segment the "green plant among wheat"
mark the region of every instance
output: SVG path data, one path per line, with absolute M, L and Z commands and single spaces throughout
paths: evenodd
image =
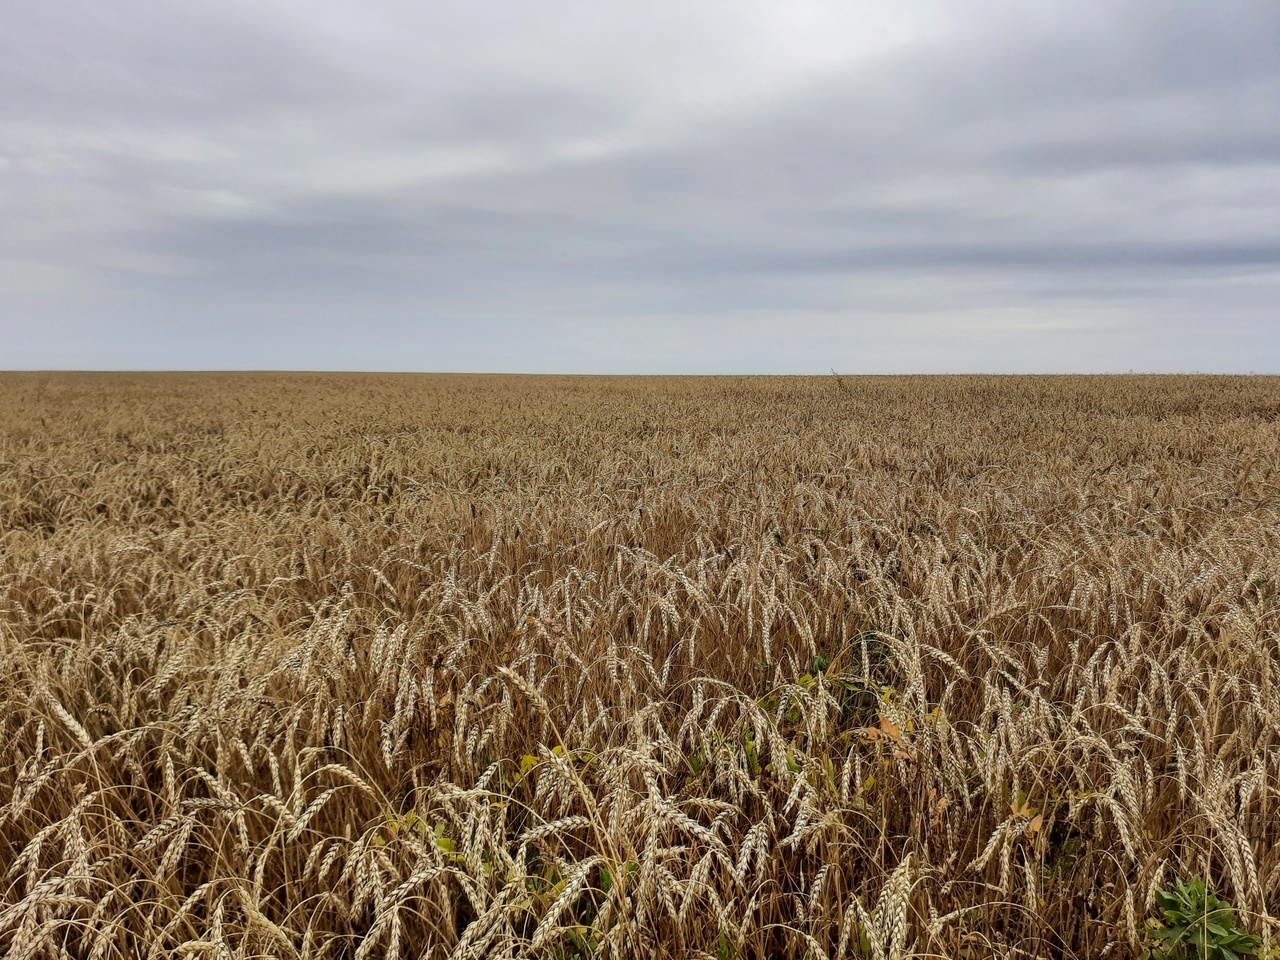
M 1144 955 L 1152 960 L 1233 960 L 1258 953 L 1261 946 L 1261 938 L 1240 928 L 1234 906 L 1216 896 L 1198 876 L 1187 880 L 1178 878 L 1172 887 L 1159 890 L 1155 896 L 1156 905 L 1165 922 L 1151 932 L 1158 944 Z

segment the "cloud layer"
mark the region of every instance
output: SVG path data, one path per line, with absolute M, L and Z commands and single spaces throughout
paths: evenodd
M 0 47 L 0 321 L 7 329 L 3 368 L 278 368 L 647 372 L 1280 370 L 1280 7 L 1273 3 L 829 3 L 379 3 L 116 0 L 70 4 L 11 0 Z

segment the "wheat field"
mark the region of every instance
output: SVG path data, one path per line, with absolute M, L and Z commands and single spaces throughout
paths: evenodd
M 264 374 L 0 374 L 0 951 L 10 958 L 710 957 L 715 958 L 1132 957 L 1145 947 L 1155 892 L 1178 876 L 1202 875 L 1272 951 L 1280 914 L 1280 380 L 1272 378 L 581 378 Z

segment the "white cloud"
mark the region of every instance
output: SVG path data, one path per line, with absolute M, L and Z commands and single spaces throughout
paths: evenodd
M 106 366 L 436 366 L 534 370 L 994 369 L 1191 367 L 1280 367 L 1272 308 L 1280 251 L 1279 10 L 1262 2 L 1162 10 L 1135 3 L 623 3 L 195 2 L 123 0 L 79 8 L 15 0 L 0 39 L 0 303 L 20 365 L 59 366 L 71 340 Z M 345 334 L 355 322 L 381 332 L 352 344 Z

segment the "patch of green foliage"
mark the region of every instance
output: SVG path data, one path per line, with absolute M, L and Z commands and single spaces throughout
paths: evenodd
M 1235 906 L 1220 899 L 1207 887 L 1202 879 L 1196 877 L 1189 880 L 1177 879 L 1171 888 L 1164 888 L 1156 893 L 1156 904 L 1165 922 L 1151 932 L 1159 943 L 1143 955 L 1151 960 L 1234 960 L 1257 953 L 1261 946 L 1260 938 L 1238 927 Z

